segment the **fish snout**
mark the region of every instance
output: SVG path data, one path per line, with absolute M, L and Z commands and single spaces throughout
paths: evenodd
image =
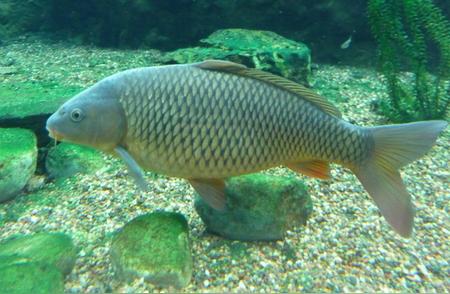
M 59 132 L 57 131 L 55 127 L 57 119 L 57 116 L 59 116 L 59 112 L 52 114 L 48 119 L 46 123 L 46 128 L 49 133 L 49 136 L 57 141 L 61 140 L 63 137 L 63 135 Z

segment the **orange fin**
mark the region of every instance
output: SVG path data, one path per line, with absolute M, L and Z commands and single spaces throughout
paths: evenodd
M 189 179 L 189 181 L 192 186 L 196 191 L 202 198 L 206 203 L 215 209 L 221 211 L 225 210 L 226 203 L 225 188 L 225 183 L 223 179 Z
M 291 169 L 295 171 L 303 174 L 308 176 L 323 179 L 329 179 L 330 177 L 330 170 L 329 163 L 324 161 L 316 160 L 311 160 L 313 161 L 302 162 L 298 163 L 288 164 L 286 166 Z

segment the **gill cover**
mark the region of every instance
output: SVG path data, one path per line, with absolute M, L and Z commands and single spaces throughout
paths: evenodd
M 117 98 L 113 84 L 107 80 L 103 80 L 92 87 L 84 91 L 63 104 L 47 121 L 47 128 L 52 136 L 56 139 L 63 141 L 90 146 L 105 151 L 112 151 L 122 140 L 126 132 L 126 121 L 124 111 Z

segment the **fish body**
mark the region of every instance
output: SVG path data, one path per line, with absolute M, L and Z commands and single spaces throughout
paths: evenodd
M 124 146 L 137 162 L 144 168 L 172 176 L 186 178 L 224 178 L 257 171 L 280 165 L 314 160 L 333 161 L 345 164 L 363 160 L 370 149 L 364 130 L 326 113 L 315 105 L 277 86 L 255 79 L 225 72 L 206 70 L 190 65 L 171 66 L 144 68 L 127 71 L 112 78 L 117 80 L 119 100 L 124 109 L 127 125 L 127 131 Z
M 439 121 L 369 128 L 355 126 L 341 119 L 339 111 L 330 103 L 310 90 L 288 80 L 234 63 L 221 61 L 207 61 L 200 63 L 131 69 L 106 78 L 68 101 L 48 120 L 47 127 L 54 138 L 91 146 L 121 156 L 141 186 L 146 186 L 138 167 L 172 176 L 188 179 L 194 188 L 213 208 L 224 209 L 224 179 L 281 165 L 311 176 L 328 179 L 330 162 L 339 163 L 351 169 L 357 176 L 373 198 L 390 224 L 402 235 L 407 236 L 411 233 L 414 213 L 409 195 L 404 187 L 397 169 L 421 156 L 433 145 L 439 132 L 446 126 L 446 122 Z
M 346 50 L 344 49 L 348 49 L 350 46 L 352 42 L 352 35 L 350 35 L 350 37 L 340 45 L 340 48 Z

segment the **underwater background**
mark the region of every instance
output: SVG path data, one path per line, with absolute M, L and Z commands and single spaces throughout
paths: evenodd
M 9 293 L 200 292 L 424 292 L 445 293 L 450 291 L 450 206 L 450 132 L 447 126 L 428 155 L 401 169 L 403 179 L 416 207 L 415 229 L 412 238 L 403 238 L 392 231 L 354 175 L 340 166 L 332 165 L 331 180 L 323 181 L 300 175 L 282 167 L 234 179 L 228 184 L 234 210 L 228 214 L 218 214 L 208 209 L 185 180 L 147 172 L 149 191 L 139 191 L 120 159 L 85 147 L 52 141 L 45 127 L 46 120 L 64 101 L 111 74 L 134 67 L 196 62 L 208 59 L 230 60 L 280 75 L 311 88 L 335 104 L 347 121 L 362 126 L 436 119 L 448 120 L 450 96 L 450 4 L 444 0 L 291 1 L 287 0 L 112 0 L 108 1 L 34 0 L 0 0 L 0 287 Z

